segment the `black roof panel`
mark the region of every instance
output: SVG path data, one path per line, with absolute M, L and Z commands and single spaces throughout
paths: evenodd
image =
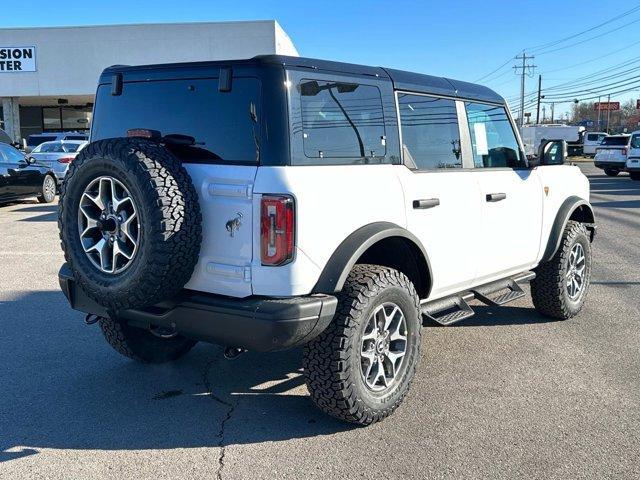
M 421 93 L 440 95 L 498 103 L 504 103 L 504 99 L 494 91 L 484 86 L 446 78 L 392 69 L 301 57 L 297 57 L 278 55 L 261 55 L 250 59 L 167 64 L 136 66 L 129 66 L 117 65 L 105 69 L 101 78 L 101 84 L 110 80 L 110 75 L 117 72 L 129 73 L 128 77 L 132 79 L 145 76 L 145 72 L 160 71 L 180 70 L 180 76 L 187 74 L 186 69 L 191 74 L 225 66 L 242 65 L 280 65 L 287 68 L 297 68 L 333 72 L 344 74 L 371 76 L 392 81 L 395 89 L 404 90 Z

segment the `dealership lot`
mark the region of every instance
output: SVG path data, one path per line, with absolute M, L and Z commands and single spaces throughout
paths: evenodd
M 81 478 L 138 476 L 142 478 L 293 478 L 512 477 L 521 476 L 544 478 L 587 477 L 637 478 L 640 474 L 640 342 L 640 276 L 637 265 L 640 248 L 640 182 L 632 182 L 626 174 L 615 178 L 606 177 L 587 162 L 582 167 L 590 178 L 599 231 L 594 248 L 593 281 L 587 305 L 580 317 L 564 322 L 549 321 L 535 312 L 528 297 L 501 309 L 479 307 L 477 316 L 449 328 L 428 326 L 423 333 L 422 360 L 409 397 L 392 418 L 368 428 L 356 428 L 327 418 L 311 405 L 299 368 L 301 355 L 298 350 L 262 355 L 249 353 L 232 362 L 223 359 L 220 347 L 200 343 L 190 354 L 174 364 L 147 367 L 127 360 L 110 350 L 96 326 L 85 327 L 80 313 L 71 310 L 57 286 L 57 271 L 63 260 L 57 236 L 56 206 L 23 203 L 0 207 L 0 319 L 3 328 L 0 337 L 0 478 L 28 477 Z

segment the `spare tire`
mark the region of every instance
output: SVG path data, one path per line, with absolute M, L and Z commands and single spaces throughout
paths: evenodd
M 178 159 L 163 145 L 139 138 L 117 138 L 97 141 L 86 146 L 71 164 L 61 189 L 58 225 L 65 258 L 77 283 L 90 298 L 114 313 L 120 310 L 144 307 L 172 298 L 190 279 L 198 259 L 201 242 L 201 215 L 196 191 L 187 172 Z

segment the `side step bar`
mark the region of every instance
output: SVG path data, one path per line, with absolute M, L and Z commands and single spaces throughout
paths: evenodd
M 535 279 L 535 274 L 532 270 L 515 276 L 485 284 L 467 291 L 429 302 L 424 303 L 422 307 L 422 314 L 432 321 L 446 326 L 470 317 L 475 313 L 469 304 L 471 300 L 476 299 L 490 306 L 500 306 L 522 297 L 526 294 L 519 285 Z

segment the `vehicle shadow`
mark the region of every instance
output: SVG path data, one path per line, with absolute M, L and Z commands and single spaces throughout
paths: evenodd
M 267 354 L 246 353 L 233 362 L 223 359 L 222 348 L 200 343 L 188 355 L 173 363 L 161 365 L 142 365 L 120 356 L 106 344 L 97 325 L 88 327 L 83 324 L 82 315 L 69 309 L 61 292 L 42 291 L 19 296 L 9 301 L 0 301 L 0 322 L 3 334 L 0 338 L 0 389 L 0 462 L 37 454 L 40 448 L 119 450 L 190 448 L 283 440 L 324 435 L 355 428 L 327 417 L 313 406 L 301 375 L 301 351 L 296 350 Z
M 36 202 L 34 204 L 13 210 L 14 212 L 21 213 L 37 213 L 41 214 L 18 219 L 22 222 L 55 222 L 58 218 L 58 204 L 57 202 L 49 204 L 40 204 Z

